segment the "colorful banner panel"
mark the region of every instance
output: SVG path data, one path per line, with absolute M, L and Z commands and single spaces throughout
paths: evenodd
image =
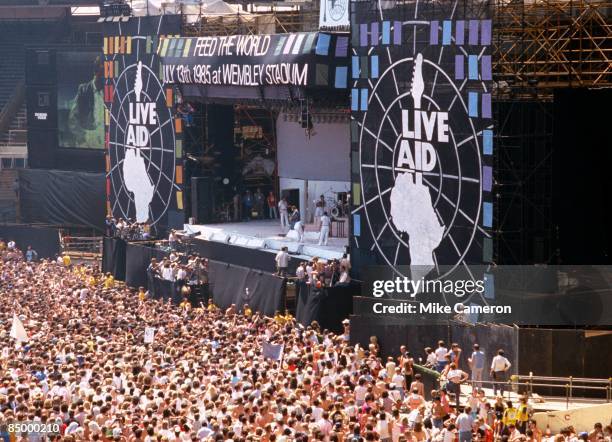
M 492 226 L 492 154 L 493 150 L 491 96 L 492 83 L 491 60 L 491 23 L 486 6 L 474 3 L 443 0 L 407 3 L 362 1 L 352 3 L 351 107 L 352 111 L 352 192 L 351 243 L 352 257 L 361 267 L 369 265 L 388 265 L 396 275 L 410 277 L 404 269 L 416 266 L 430 277 L 442 277 L 440 266 L 444 265 L 446 274 L 459 268 L 469 273 L 469 264 L 490 261 L 492 250 L 489 230 Z
M 117 217 L 162 228 L 169 225 L 168 217 L 183 211 L 181 140 L 182 125 L 180 117 L 175 117 L 173 87 L 164 83 L 161 79 L 157 48 L 171 35 L 177 34 L 180 29 L 180 16 L 158 16 L 154 17 L 131 18 L 128 22 L 105 23 L 104 50 L 104 77 L 105 125 L 107 214 Z
M 324 33 L 311 32 L 307 33 L 257 35 L 239 35 L 179 38 L 169 38 L 157 49 L 163 65 L 163 78 L 165 82 L 188 85 L 211 86 L 245 86 L 250 87 L 273 86 L 328 87 L 343 89 L 347 88 L 348 75 L 349 35 L 335 35 Z

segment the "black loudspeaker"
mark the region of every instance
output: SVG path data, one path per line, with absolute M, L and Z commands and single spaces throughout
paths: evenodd
M 213 216 L 215 212 L 214 180 L 210 177 L 192 177 L 191 182 L 191 198 L 192 216 L 196 218 L 196 224 L 213 223 Z
M 30 168 L 56 168 L 57 146 L 57 129 L 30 129 L 28 132 L 28 164 Z

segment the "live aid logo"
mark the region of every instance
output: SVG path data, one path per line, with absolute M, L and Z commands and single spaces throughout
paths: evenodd
M 433 170 L 438 162 L 435 150 L 431 142 L 447 143 L 449 139 L 448 112 L 429 112 L 417 109 L 408 110 L 402 109 L 402 137 L 397 156 L 396 169 L 410 173 L 416 172 L 415 177 L 415 183 L 420 184 L 422 180 L 422 172 L 429 172 Z
M 146 125 L 153 125 L 157 124 L 157 118 L 156 103 L 152 102 L 144 102 L 141 98 L 143 95 L 143 83 L 142 74 L 143 66 L 140 60 L 137 65 L 136 76 L 134 86 L 135 103 L 129 101 L 129 124 L 127 130 L 127 136 L 126 143 L 128 146 L 141 147 L 145 147 L 149 144 L 150 134 Z
M 143 147 L 148 146 L 150 135 L 146 125 L 157 125 L 157 120 L 156 103 L 129 102 L 129 124 L 127 130 L 127 137 L 126 144 L 132 146 Z
M 422 109 L 422 101 L 425 84 L 423 74 L 423 56 L 419 52 L 414 59 L 413 73 L 410 91 L 414 108 L 410 110 L 402 109 L 402 136 L 395 166 L 396 170 L 415 175 L 415 184 L 422 184 L 422 172 L 430 172 L 435 168 L 437 161 L 436 151 L 430 142 L 447 143 L 449 138 L 448 112 L 429 112 Z

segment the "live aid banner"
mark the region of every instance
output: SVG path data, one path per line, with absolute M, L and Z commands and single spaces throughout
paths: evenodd
M 175 95 L 173 87 L 162 80 L 157 48 L 166 36 L 179 34 L 181 24 L 180 16 L 152 16 L 150 17 L 130 18 L 128 22 L 106 23 L 104 29 L 104 78 L 106 169 L 107 214 L 118 218 L 129 219 L 161 228 L 183 222 L 183 200 L 182 191 L 183 179 L 181 138 L 182 132 L 182 120 L 174 116 Z
M 352 2 L 351 37 L 352 41 L 351 76 L 352 203 L 351 232 L 351 254 L 360 267 L 371 265 L 386 265 L 398 276 L 406 276 L 406 269 L 419 265 L 416 277 L 440 278 L 455 271 L 463 271 L 468 279 L 479 279 L 470 270 L 470 265 L 492 261 L 493 249 L 490 230 L 493 224 L 492 184 L 493 126 L 491 97 L 492 83 L 491 41 L 492 23 L 486 4 L 481 2 L 439 0 L 404 3 L 368 1 Z
M 253 87 L 270 86 L 328 87 L 342 89 L 347 87 L 349 39 L 348 35 L 335 35 L 324 33 L 303 33 L 262 35 L 238 35 L 165 39 L 158 51 L 163 64 L 163 80 L 168 83 L 208 86 L 249 86 Z

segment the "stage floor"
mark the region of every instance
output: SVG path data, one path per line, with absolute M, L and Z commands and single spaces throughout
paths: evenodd
M 288 228 L 283 229 L 278 220 L 255 220 L 243 222 L 196 225 L 185 225 L 186 232 L 200 232 L 195 238 L 204 240 L 226 242 L 238 246 L 276 251 L 280 250 L 283 246 L 287 246 L 291 255 L 308 259 L 316 256 L 325 259 L 341 258 L 348 245 L 348 237 L 329 237 L 327 245 L 318 245 L 319 234 L 314 224 L 307 224 L 305 228 L 304 240 L 302 243 L 287 237 Z M 349 228 L 345 227 L 345 236 Z M 335 226 L 332 233 L 336 234 Z

